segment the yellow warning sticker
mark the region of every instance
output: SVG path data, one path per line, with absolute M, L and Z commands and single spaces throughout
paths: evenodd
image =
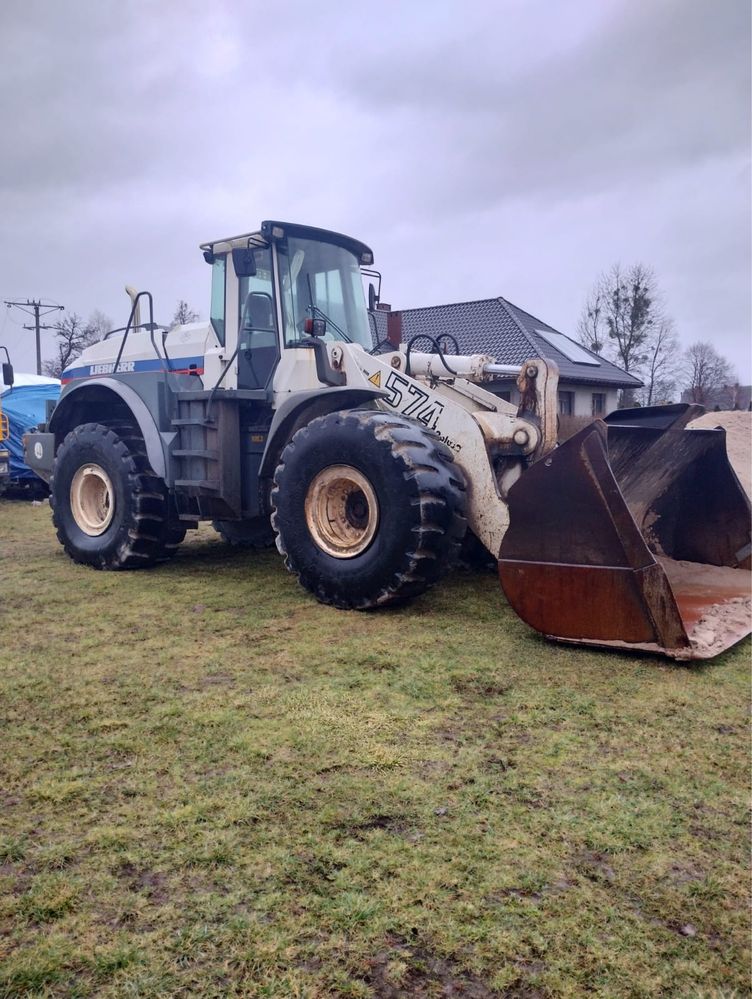
M 381 373 L 378 369 L 375 373 L 368 378 L 368 381 L 377 387 L 381 388 Z

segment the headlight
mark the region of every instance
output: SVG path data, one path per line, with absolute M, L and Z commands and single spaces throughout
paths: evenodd
M 0 461 L 0 476 L 9 474 L 9 466 L 7 462 Z

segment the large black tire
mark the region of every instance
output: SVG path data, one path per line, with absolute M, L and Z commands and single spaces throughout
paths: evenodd
M 182 538 L 184 531 L 169 526 L 168 497 L 163 481 L 149 468 L 137 440 L 128 438 L 103 424 L 89 423 L 78 426 L 67 435 L 57 452 L 50 481 L 52 514 L 59 541 L 74 561 L 99 569 L 115 570 L 147 567 L 168 557 Z
M 275 543 L 275 535 L 268 517 L 259 516 L 248 520 L 238 521 L 231 521 L 215 520 L 212 525 L 221 536 L 225 542 L 234 547 L 254 549 L 262 549 L 272 547 Z
M 464 512 L 465 488 L 461 471 L 455 466 L 450 452 L 432 435 L 413 422 L 396 415 L 372 410 L 354 410 L 321 416 L 297 432 L 281 454 L 271 495 L 273 527 L 288 569 L 296 574 L 301 584 L 324 603 L 343 608 L 363 610 L 404 601 L 425 591 L 438 580 L 445 566 L 453 560 L 466 529 Z
M 120 421 L 104 420 L 102 425 L 114 431 L 130 452 L 140 473 L 150 475 L 157 480 L 155 487 L 164 491 L 164 484 L 152 470 L 147 457 L 145 444 L 140 432 L 133 424 Z M 172 501 L 168 497 L 168 504 L 160 534 L 163 548 L 154 561 L 163 562 L 172 558 L 185 538 L 188 529 L 177 519 L 177 512 Z M 192 526 L 197 526 L 192 521 Z

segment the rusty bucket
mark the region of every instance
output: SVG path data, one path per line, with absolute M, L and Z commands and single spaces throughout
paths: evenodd
M 699 406 L 681 405 L 618 411 L 603 421 L 597 420 L 528 469 L 509 492 L 510 525 L 500 549 L 499 571 L 502 588 L 515 612 L 531 626 L 551 638 L 569 642 L 647 651 L 685 660 L 712 658 L 752 632 L 752 573 L 750 569 L 750 502 L 727 459 L 724 430 L 688 430 L 685 425 L 703 411 Z

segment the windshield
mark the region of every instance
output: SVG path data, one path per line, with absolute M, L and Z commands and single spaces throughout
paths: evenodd
M 304 324 L 306 318 L 323 319 L 327 325 L 323 339 L 357 342 L 370 350 L 372 344 L 360 270 L 356 257 L 342 247 L 313 240 L 289 237 L 285 246 L 278 247 L 285 336 L 286 344 L 294 343 L 305 337 Z

